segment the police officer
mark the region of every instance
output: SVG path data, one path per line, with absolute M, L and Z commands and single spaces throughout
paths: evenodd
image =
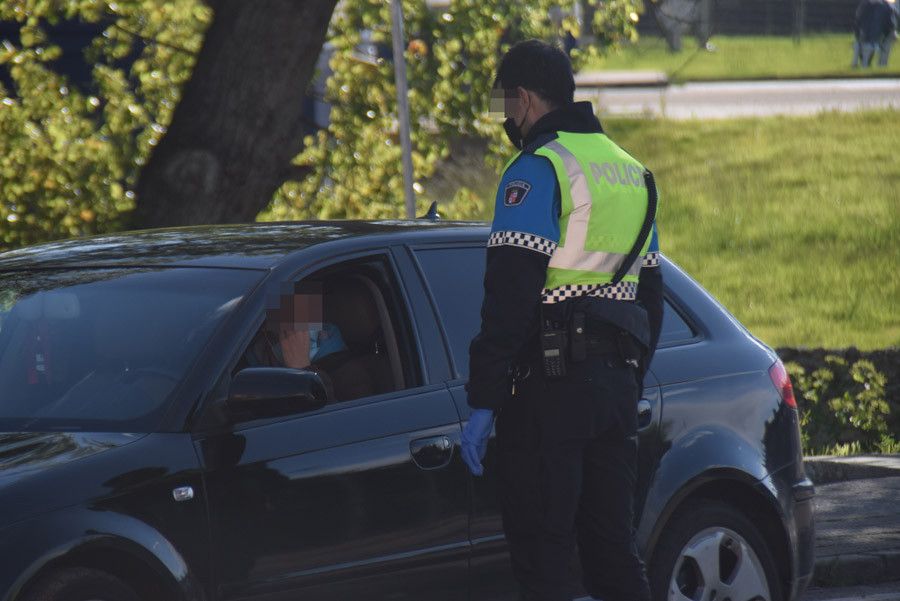
M 637 453 L 637 408 L 644 372 L 658 340 L 662 314 L 662 289 L 655 222 L 656 192 L 651 173 L 604 134 L 589 102 L 574 103 L 574 78 L 567 56 L 555 47 L 533 40 L 516 44 L 502 59 L 493 93 L 503 95 L 506 133 L 519 152 L 507 165 L 499 186 L 488 248 L 481 330 L 471 343 L 468 402 L 473 411 L 462 435 L 462 455 L 474 475 L 482 475 L 486 445 L 496 417 L 497 443 L 497 480 L 504 527 L 514 572 L 524 601 L 571 601 L 570 569 L 576 547 L 587 592 L 606 601 L 649 601 L 651 592 L 633 537 L 633 506 Z

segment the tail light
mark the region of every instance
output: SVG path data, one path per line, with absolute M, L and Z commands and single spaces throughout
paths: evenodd
M 771 379 L 775 387 L 779 392 L 785 404 L 792 408 L 797 409 L 796 401 L 790 379 L 782 362 L 778 360 L 768 370 Z

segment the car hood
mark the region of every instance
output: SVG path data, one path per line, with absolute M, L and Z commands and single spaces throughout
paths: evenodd
M 0 487 L 5 487 L 37 473 L 41 473 L 54 468 L 131 443 L 141 438 L 145 434 L 109 433 L 55 432 L 49 433 L 15 432 L 13 433 L 0 433 Z

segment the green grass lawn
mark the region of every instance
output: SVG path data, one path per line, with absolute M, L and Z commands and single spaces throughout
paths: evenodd
M 900 345 L 900 151 L 900 110 L 857 113 L 830 113 L 815 117 L 784 117 L 709 121 L 607 120 L 605 126 L 610 136 L 655 172 L 662 193 L 659 220 L 663 251 L 687 270 L 757 336 L 770 345 L 878 348 Z
M 791 37 L 753 36 L 716 36 L 711 39 L 716 48 L 715 52 L 698 51 L 694 38 L 685 38 L 683 50 L 677 53 L 669 53 L 662 38 L 644 37 L 636 44 L 615 51 L 609 56 L 587 65 L 584 70 L 598 69 L 619 70 L 655 70 L 665 72 L 678 81 L 699 80 L 813 77 L 838 76 L 844 77 L 884 74 L 900 75 L 900 43 L 896 43 L 887 68 L 854 69 L 850 67 L 852 56 L 852 34 L 823 34 L 806 36 L 796 45 Z

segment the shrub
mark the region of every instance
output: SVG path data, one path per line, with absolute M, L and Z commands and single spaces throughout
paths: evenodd
M 864 359 L 852 362 L 833 353 L 824 357 L 824 365 L 809 371 L 797 363 L 789 362 L 786 366 L 794 384 L 799 409 L 803 447 L 806 454 L 855 454 L 865 452 L 895 452 L 900 446 L 888 430 L 888 421 L 891 411 L 885 397 L 886 377 L 876 369 L 872 362 Z

